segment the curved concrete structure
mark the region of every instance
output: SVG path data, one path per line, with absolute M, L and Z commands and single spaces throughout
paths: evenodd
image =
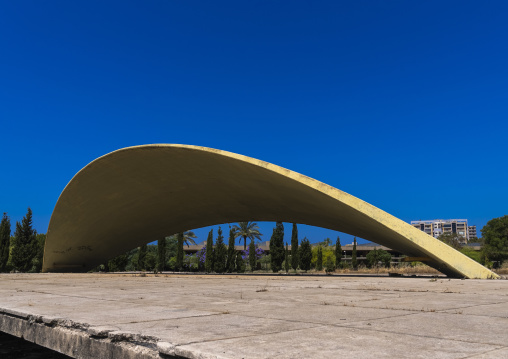
M 449 246 L 383 211 L 353 196 L 311 178 L 266 162 L 224 151 L 195 146 L 162 144 L 131 147 L 118 150 L 94 160 L 73 177 L 62 193 L 56 205 L 49 224 L 45 249 L 43 271 L 86 271 L 109 259 L 140 245 L 160 239 L 169 234 L 216 224 L 253 220 L 293 222 L 318 226 L 351 234 L 389 247 L 411 256 L 428 258 L 427 264 L 450 276 L 474 278 L 497 278 L 494 273 Z

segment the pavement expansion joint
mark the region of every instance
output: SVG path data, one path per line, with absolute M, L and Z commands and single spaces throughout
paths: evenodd
M 439 310 L 436 310 L 436 312 L 445 312 L 451 310 L 460 310 L 458 311 L 465 309 L 479 307 L 484 306 L 501 304 L 508 303 L 507 301 L 502 301 L 500 302 L 493 302 L 476 304 L 465 306 L 460 307 L 443 309 Z M 481 315 L 476 314 L 479 316 Z
M 409 336 L 419 338 L 423 338 L 441 340 L 446 340 L 463 343 L 472 343 L 484 345 L 498 347 L 494 349 L 501 349 L 505 347 L 499 344 L 487 343 L 479 341 L 469 340 L 465 340 L 447 337 L 447 338 L 425 334 L 413 334 L 409 332 L 402 332 L 389 330 L 372 328 L 362 327 L 360 328 L 355 326 L 345 325 L 330 325 L 332 326 L 344 328 L 349 328 L 355 330 L 362 330 L 381 333 L 392 334 L 396 334 Z M 366 322 L 371 322 L 370 320 Z
M 242 335 L 230 336 L 222 338 L 207 339 L 176 344 L 174 345 L 177 347 L 185 346 L 188 345 L 205 343 L 223 341 L 223 340 L 240 339 L 244 338 L 264 336 L 268 336 L 281 333 L 281 331 L 270 331 L 272 332 L 255 333 Z M 303 331 L 310 329 L 323 328 L 327 327 L 328 325 L 319 324 L 315 326 L 310 326 L 305 328 L 289 329 L 284 331 L 284 333 Z
M 354 305 L 344 304 L 343 306 L 347 307 L 351 307 L 369 309 L 390 310 L 406 311 L 410 312 L 414 312 L 414 314 L 422 312 L 436 312 L 436 310 L 430 309 L 427 310 L 423 308 L 421 309 L 402 308 L 396 307 L 392 307 L 384 306 L 386 307 L 368 306 Z
M 475 354 L 462 358 L 463 359 L 470 359 L 479 358 L 483 358 L 488 354 L 495 354 L 496 351 L 504 350 L 508 349 L 508 346 L 502 346 L 499 348 L 495 348 L 491 350 L 489 350 L 479 354 Z M 498 357 L 501 358 L 501 356 Z
M 311 324 L 319 326 L 323 326 L 330 325 L 339 327 L 343 327 L 349 324 L 354 323 L 359 323 L 367 321 L 371 321 L 384 320 L 391 318 L 401 317 L 415 315 L 420 314 L 420 310 L 416 312 L 406 313 L 402 314 L 390 315 L 385 317 L 369 319 L 351 320 L 348 322 L 343 324 L 337 323 L 331 323 L 331 324 L 319 322 L 310 321 L 306 320 L 288 319 L 286 318 L 282 319 L 278 318 L 266 317 L 268 319 L 285 321 L 286 322 Z M 260 318 L 259 316 L 253 315 L 249 315 L 244 313 L 238 314 L 234 314 L 237 315 L 242 316 L 250 318 Z M 346 318 L 338 318 L 338 320 L 346 320 Z
M 140 302 L 136 301 L 125 300 L 111 299 L 94 297 L 79 295 L 75 295 L 60 293 L 54 293 L 42 291 L 36 291 L 31 290 L 27 291 L 23 291 L 25 292 L 29 292 L 41 294 L 45 294 L 55 296 L 66 298 L 73 298 L 86 299 L 99 301 L 110 302 L 120 303 L 127 304 L 133 304 L 137 305 L 141 304 Z M 143 299 L 143 297 L 139 297 L 141 298 L 136 298 L 139 299 Z
M 174 318 L 171 320 L 176 321 L 182 319 L 196 318 L 207 317 L 222 315 L 226 314 L 225 313 L 219 312 L 215 313 L 198 315 L 182 316 L 183 317 Z M 121 322 L 116 323 L 119 324 L 134 324 L 143 323 L 158 322 L 162 322 L 168 319 L 153 319 L 151 320 L 141 320 L 137 321 Z

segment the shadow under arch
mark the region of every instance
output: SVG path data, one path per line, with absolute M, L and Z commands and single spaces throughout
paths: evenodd
M 105 155 L 91 162 L 76 174 L 61 193 L 51 217 L 45 246 L 43 272 L 81 272 L 89 270 L 111 258 L 143 244 L 157 240 L 171 233 L 218 224 L 252 220 L 292 222 L 317 226 L 351 234 L 387 246 L 410 256 L 430 258 L 427 264 L 450 276 L 474 278 L 497 278 L 496 274 L 449 246 L 389 214 L 351 195 L 316 180 L 273 164 L 234 153 L 198 146 L 167 144 L 156 144 L 124 148 Z

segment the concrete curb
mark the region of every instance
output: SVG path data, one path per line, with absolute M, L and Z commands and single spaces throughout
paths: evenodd
M 0 308 L 0 331 L 7 333 L 74 358 L 90 359 L 99 358 L 151 359 L 165 357 L 175 357 L 174 352 L 169 350 L 169 345 L 160 345 L 160 351 L 157 343 L 158 339 L 137 334 L 118 331 L 116 328 L 102 327 L 91 327 L 87 325 L 60 318 L 36 316 L 7 308 Z

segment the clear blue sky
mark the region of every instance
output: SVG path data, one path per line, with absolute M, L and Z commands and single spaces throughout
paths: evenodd
M 0 176 L 0 212 L 7 212 L 13 223 L 21 218 L 31 206 L 37 231 L 45 233 L 57 198 L 72 176 L 92 160 L 111 151 L 128 146 L 155 143 L 193 144 L 231 151 L 271 162 L 317 179 L 360 198 L 404 220 L 443 218 L 465 218 L 480 228 L 491 218 L 507 215 L 508 45 L 508 3 L 504 1 L 348 1 L 105 1 L 2 1 L 0 5 L 0 147 L 2 156 Z M 336 236 L 336 232 L 304 226 L 299 232 L 315 241 Z M 273 223 L 261 225 L 268 241 Z M 205 230 L 200 230 L 198 240 L 205 240 Z

